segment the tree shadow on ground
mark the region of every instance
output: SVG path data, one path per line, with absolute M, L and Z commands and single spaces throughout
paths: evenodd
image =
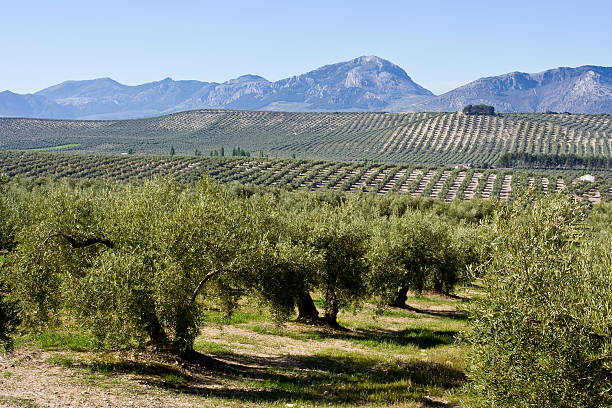
M 183 372 L 179 365 L 175 366 L 164 361 L 143 361 L 135 360 L 121 359 L 115 361 L 95 360 L 88 363 L 79 364 L 78 366 L 86 369 L 92 372 L 104 375 L 119 374 L 146 374 L 160 377 L 170 375 L 182 376 Z
M 424 314 L 437 317 L 442 317 L 455 319 L 460 320 L 468 320 L 468 315 L 467 311 L 461 310 L 454 310 L 456 309 L 447 310 L 423 309 L 411 306 L 407 304 L 399 308 L 402 310 L 406 310 L 420 314 Z
M 223 399 L 236 402 L 255 403 L 296 402 L 320 404 L 338 404 L 361 405 L 373 403 L 390 405 L 402 401 L 414 401 L 430 407 L 450 407 L 446 403 L 423 396 L 437 394 L 461 386 L 465 380 L 464 372 L 449 365 L 419 359 L 389 362 L 363 355 L 334 355 L 332 351 L 309 355 L 263 357 L 249 354 L 231 353 L 205 355 L 197 352 L 181 357 L 145 351 L 144 355 L 120 360 L 100 360 L 88 363 L 85 367 L 91 371 L 107 375 L 122 373 L 132 375 L 142 384 L 177 393 Z M 451 344 L 457 332 L 425 329 L 408 329 L 399 331 L 358 329 L 347 331 L 323 331 L 318 334 L 323 338 L 338 339 L 363 343 L 368 346 L 386 345 L 401 346 L 414 346 L 424 349 Z
M 321 355 L 267 358 L 249 355 L 231 354 L 215 360 L 211 365 L 211 357 L 203 356 L 206 366 L 192 367 L 187 381 L 181 384 L 169 383 L 159 376 L 148 376 L 140 381 L 148 385 L 170 390 L 184 394 L 189 394 L 249 402 L 302 401 L 302 402 L 364 404 L 370 402 L 392 403 L 401 400 L 419 401 L 428 406 L 438 406 L 443 407 L 447 405 L 429 405 L 422 399 L 426 391 L 436 387 L 451 389 L 462 385 L 465 379 L 463 372 L 447 365 L 417 360 L 405 363 L 383 364 L 378 360 L 366 358 Z M 389 400 L 385 401 L 387 395 Z
M 344 340 L 361 343 L 373 346 L 384 346 L 388 345 L 397 346 L 414 346 L 422 349 L 426 349 L 444 345 L 449 345 L 453 343 L 458 331 L 448 330 L 437 330 L 417 328 L 411 328 L 397 331 L 389 330 L 381 330 L 357 329 L 349 331 L 324 331 L 318 332 L 321 338 L 327 338 Z

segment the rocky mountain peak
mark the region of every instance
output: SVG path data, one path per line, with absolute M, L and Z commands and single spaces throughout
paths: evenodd
M 183 110 L 215 108 L 262 110 L 309 111 L 443 111 L 461 110 L 466 104 L 485 104 L 495 106 L 497 111 L 539 112 L 547 110 L 583 113 L 612 113 L 612 67 L 584 66 L 575 68 L 561 67 L 537 73 L 512 72 L 497 76 L 482 78 L 437 97 L 413 81 L 403 69 L 389 61 L 374 55 L 364 55 L 354 59 L 324 66 L 311 71 L 274 82 L 257 75 L 244 75 L 219 84 L 190 80 L 174 80 L 170 78 L 134 86 L 125 85 L 106 77 L 83 81 L 66 81 L 30 95 L 15 94 L 8 91 L 0 93 L 0 116 L 14 116 L 47 118 L 114 119 L 154 116 Z
M 521 72 L 513 72 L 493 77 L 482 78 L 441 95 L 437 98 L 415 106 L 415 110 L 445 111 L 458 110 L 468 104 L 485 104 L 494 106 L 499 112 L 543 112 L 549 110 L 561 112 L 566 111 L 576 113 L 612 113 L 612 67 L 583 66 L 575 68 L 562 67 L 532 74 Z

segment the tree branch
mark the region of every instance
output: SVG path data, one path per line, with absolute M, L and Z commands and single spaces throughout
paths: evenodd
M 214 270 L 209 273 L 203 277 L 194 291 L 191 300 L 192 305 L 196 300 L 197 296 L 201 290 L 204 285 L 211 279 L 220 273 L 230 271 L 226 269 L 222 269 L 220 270 Z

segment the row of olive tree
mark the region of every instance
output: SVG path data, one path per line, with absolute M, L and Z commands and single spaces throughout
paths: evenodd
M 475 228 L 437 216 L 427 216 L 407 205 L 396 211 L 386 211 L 384 202 L 367 195 L 294 193 L 279 191 L 254 191 L 233 187 L 227 188 L 204 178 L 195 188 L 168 180 L 157 180 L 138 185 L 99 183 L 88 186 L 70 181 L 35 184 L 7 194 L 15 203 L 0 206 L 1 211 L 11 208 L 14 214 L 1 226 L 4 251 L 1 280 L 25 330 L 42 330 L 71 322 L 93 333 L 101 343 L 127 346 L 147 343 L 181 352 L 190 352 L 203 320 L 202 298 L 215 293 L 224 305 L 235 305 L 238 294 L 256 295 L 268 305 L 280 321 L 289 318 L 297 307 L 300 319 L 337 326 L 337 314 L 342 309 L 374 295 L 385 305 L 406 296 L 407 290 L 435 290 L 448 293 L 464 277 L 466 265 L 477 261 L 473 249 L 479 240 Z M 319 316 L 311 296 L 314 291 L 324 296 L 323 317 Z

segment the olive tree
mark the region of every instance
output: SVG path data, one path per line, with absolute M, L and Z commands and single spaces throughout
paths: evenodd
M 10 258 L 15 295 L 22 301 L 25 319 L 31 328 L 54 324 L 65 314 L 75 317 L 77 322 L 94 333 L 101 342 L 123 345 L 150 343 L 156 346 L 189 353 L 203 316 L 199 299 L 211 282 L 226 287 L 240 287 L 258 294 L 282 317 L 289 314 L 303 289 L 295 271 L 312 260 L 310 248 L 293 244 L 285 235 L 271 198 L 250 199 L 238 197 L 206 178 L 194 189 L 166 179 L 148 182 L 141 186 L 126 186 L 117 191 L 99 191 L 81 190 L 63 186 L 32 200 L 33 213 L 37 214 L 33 223 L 22 230 L 16 251 Z
M 612 350 L 612 247 L 609 232 L 604 234 L 591 232 L 585 227 L 583 209 L 568 196 L 549 196 L 535 201 L 529 197 L 521 197 L 509 208 L 500 208 L 492 224 L 491 258 L 483 267 L 484 296 L 477 298 L 472 311 L 472 329 L 464 336 L 471 346 L 469 376 L 472 388 L 479 396 L 483 406 L 516 407 L 550 406 L 561 407 L 611 406 Z M 609 216 L 604 223 L 610 224 Z
M 16 234 L 17 247 L 7 255 L 6 281 L 10 283 L 11 295 L 21 305 L 21 316 L 26 327 L 42 329 L 57 323 L 63 306 L 68 302 L 67 296 L 87 268 L 93 265 L 104 245 L 98 245 L 91 241 L 103 235 L 99 216 L 107 202 L 101 195 L 95 197 L 90 191 L 76 190 L 66 183 L 59 183 L 53 188 L 43 188 L 33 189 L 27 197 L 27 207 L 24 212 L 28 213 L 23 225 Z
M 381 220 L 377 223 L 370 247 L 369 256 L 372 267 L 371 283 L 382 303 L 398 307 L 406 307 L 407 292 L 411 290 L 418 292 L 425 290 L 434 290 L 445 293 L 450 293 L 463 276 L 467 260 L 458 241 L 453 239 L 453 226 L 440 218 L 422 211 L 409 211 L 401 216 L 393 216 L 386 220 Z
M 357 303 L 368 294 L 368 277 L 369 267 L 366 257 L 369 234 L 367 221 L 357 210 L 357 202 L 354 196 L 345 202 L 335 205 L 323 203 L 303 215 L 307 220 L 307 228 L 302 230 L 303 238 L 311 249 L 320 257 L 306 279 L 307 289 L 300 300 L 300 314 L 333 326 L 337 326 L 337 315 L 341 308 Z M 315 288 L 324 294 L 324 315 L 322 319 L 318 319 L 318 314 L 308 291 Z

